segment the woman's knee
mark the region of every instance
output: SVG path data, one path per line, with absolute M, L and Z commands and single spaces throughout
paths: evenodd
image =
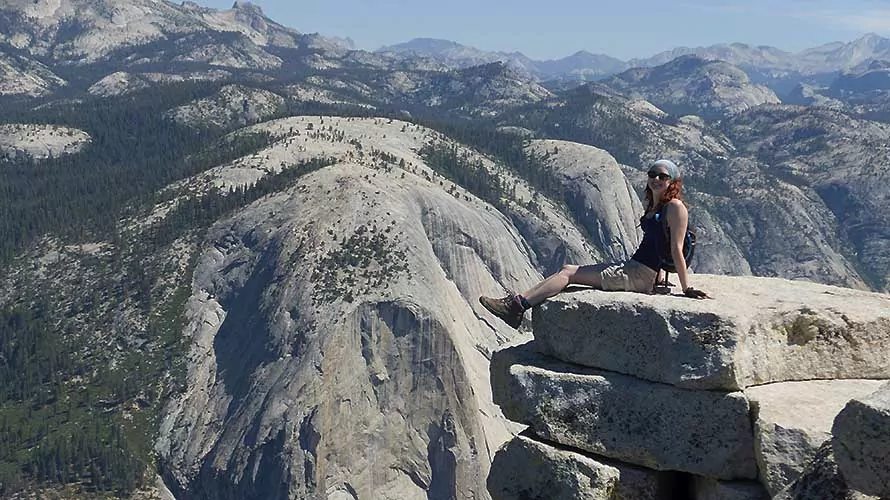
M 564 264 L 561 269 L 561 270 L 557 273 L 570 280 L 574 277 L 578 270 L 580 266 L 568 264 Z
M 578 284 L 592 286 L 599 288 L 601 285 L 601 274 L 606 265 L 604 264 L 598 264 L 594 265 L 572 266 L 571 273 L 568 277 L 569 284 Z

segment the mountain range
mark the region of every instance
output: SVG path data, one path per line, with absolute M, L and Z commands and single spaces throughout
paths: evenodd
M 486 51 L 444 40 L 422 38 L 377 49 L 377 53 L 429 59 L 448 65 L 462 67 L 501 61 L 541 80 L 565 80 L 574 81 L 595 80 L 633 68 L 658 66 L 684 55 L 694 55 L 704 59 L 723 61 L 753 73 L 766 81 L 780 81 L 787 78 L 817 78 L 821 75 L 865 70 L 872 61 L 890 59 L 890 40 L 874 34 L 869 34 L 851 42 L 835 42 L 793 53 L 768 46 L 752 46 L 740 43 L 717 44 L 706 47 L 677 47 L 648 57 L 624 61 L 604 54 L 593 54 L 586 51 L 580 51 L 562 59 L 541 61 L 531 59 L 518 52 L 510 53 Z
M 488 498 L 486 478 L 495 450 L 519 431 L 492 401 L 488 365 L 493 351 L 530 337 L 529 327 L 510 329 L 479 306 L 478 297 L 525 289 L 563 265 L 626 260 L 639 243 L 645 167 L 659 157 L 671 158 L 682 167 L 686 200 L 698 237 L 694 273 L 768 276 L 883 292 L 890 291 L 890 195 L 879 179 L 890 158 L 890 82 L 885 39 L 873 36 L 792 53 L 737 44 L 664 52 L 644 61 L 624 61 L 581 52 L 557 61 L 533 61 L 518 54 L 487 53 L 446 41 L 418 40 L 372 52 L 353 49 L 350 41 L 298 32 L 265 16 L 258 6 L 238 1 L 227 11 L 154 0 L 8 0 L 0 8 L 0 265 L 0 497 L 32 496 L 215 499 L 256 498 Z
M 316 53 L 318 67 L 330 67 L 351 62 L 375 66 L 438 70 L 457 69 L 499 62 L 539 81 L 560 85 L 596 80 L 633 68 L 659 66 L 683 55 L 694 55 L 706 60 L 719 60 L 741 68 L 754 82 L 767 85 L 784 95 L 798 83 L 825 83 L 841 72 L 860 72 L 869 68 L 873 61 L 890 59 L 890 41 L 873 33 L 848 43 L 836 42 L 792 53 L 768 46 L 753 46 L 737 43 L 692 48 L 677 47 L 646 58 L 624 61 L 605 55 L 582 51 L 558 60 L 536 61 L 521 54 L 485 51 L 446 40 L 420 39 L 381 48 L 372 53 L 354 50 L 350 41 L 313 34 L 301 34 L 266 17 L 259 7 L 248 2 L 237 2 L 227 11 L 205 8 L 187 0 L 179 5 L 166 2 L 98 0 L 90 2 L 34 2 L 15 0 L 0 10 L 0 43 L 4 44 L 5 73 L 9 79 L 17 67 L 51 62 L 67 66 L 92 64 L 111 57 L 145 65 L 150 60 L 128 50 L 163 40 L 179 40 L 180 48 L 170 56 L 172 61 L 204 62 L 212 65 L 233 67 L 280 68 L 283 63 L 281 56 L 267 53 L 288 50 Z M 187 45 L 203 46 L 202 42 L 189 39 L 214 33 L 218 41 L 213 56 L 184 50 Z M 230 53 L 235 46 L 240 46 L 238 55 Z M 38 76 L 40 82 L 51 75 Z

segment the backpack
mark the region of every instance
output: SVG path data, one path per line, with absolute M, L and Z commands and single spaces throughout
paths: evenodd
M 661 222 L 665 238 L 665 243 L 659 250 L 660 265 L 661 269 L 667 272 L 676 272 L 672 256 L 670 250 L 670 229 L 669 229 L 666 216 L 660 210 L 655 216 L 656 220 Z M 694 256 L 696 241 L 696 233 L 688 227 L 683 242 L 682 252 L 688 268 Z

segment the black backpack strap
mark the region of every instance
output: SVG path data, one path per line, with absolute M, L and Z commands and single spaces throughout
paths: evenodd
M 665 265 L 665 261 L 672 263 L 671 252 L 670 247 L 671 243 L 670 234 L 670 229 L 667 221 L 666 210 L 667 205 L 663 205 L 656 214 L 656 219 L 660 222 L 663 234 L 663 238 L 662 245 L 659 246 L 660 269 L 667 271 L 667 267 Z
M 667 219 L 666 213 L 667 203 L 661 207 L 658 213 L 659 220 L 660 220 L 664 236 L 665 236 L 665 241 L 670 245 L 670 230 Z

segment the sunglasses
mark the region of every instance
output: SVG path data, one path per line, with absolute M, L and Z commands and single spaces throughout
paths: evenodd
M 659 172 L 649 171 L 647 174 L 650 179 L 654 179 L 657 178 L 662 181 L 669 181 L 671 178 L 669 174 Z

